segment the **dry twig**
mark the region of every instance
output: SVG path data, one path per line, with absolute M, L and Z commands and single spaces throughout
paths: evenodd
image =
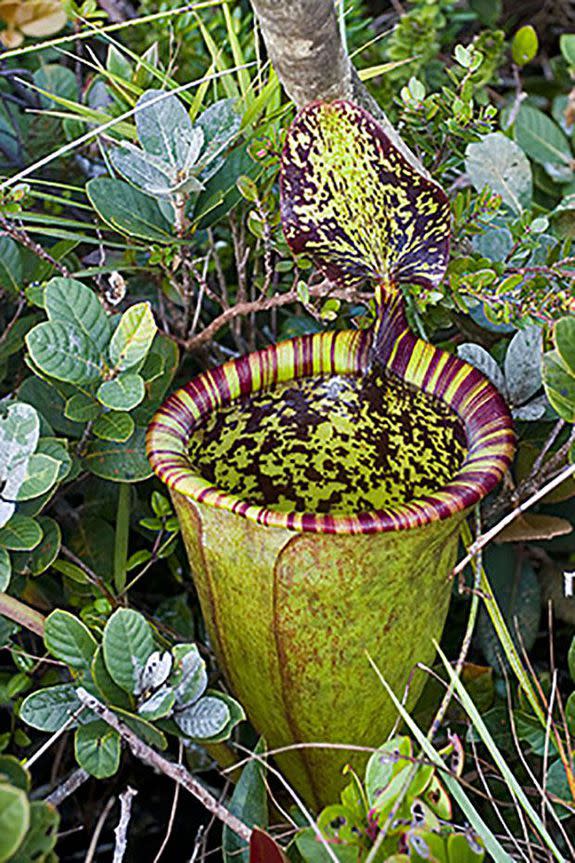
M 183 765 L 175 764 L 158 753 L 143 741 L 108 708 L 81 686 L 77 691 L 77 696 L 81 703 L 95 713 L 120 735 L 128 744 L 134 756 L 184 787 L 191 794 L 203 804 L 206 809 L 218 818 L 245 841 L 249 843 L 252 831 L 215 798 L 210 792 L 187 771 Z
M 292 303 L 299 302 L 300 298 L 296 288 L 282 294 L 277 294 L 273 297 L 241 302 L 225 310 L 217 317 L 201 332 L 188 339 L 175 339 L 187 351 L 194 351 L 211 341 L 217 332 L 237 318 L 255 313 L 269 310 Z M 317 285 L 309 286 L 309 296 L 315 298 L 320 298 L 328 296 L 350 302 L 366 302 L 372 299 L 373 293 L 363 293 L 345 289 L 338 289 L 330 282 L 326 280 Z
M 116 837 L 113 860 L 113 863 L 122 863 L 127 846 L 127 834 L 131 816 L 132 802 L 138 792 L 129 786 L 120 796 L 120 803 L 121 809 L 119 822 L 114 832 Z
M 78 768 L 71 773 L 64 782 L 57 786 L 46 798 L 46 802 L 51 804 L 57 807 L 68 797 L 72 794 L 85 782 L 90 778 L 89 774 L 82 768 Z
M 508 525 L 524 512 L 532 506 L 539 500 L 565 481 L 567 479 L 575 474 L 575 464 L 569 465 L 525 501 L 519 505 L 510 513 L 502 519 L 493 527 L 477 539 L 469 549 L 468 553 L 457 565 L 454 569 L 452 574 L 454 577 L 461 573 L 476 554 L 497 536 Z

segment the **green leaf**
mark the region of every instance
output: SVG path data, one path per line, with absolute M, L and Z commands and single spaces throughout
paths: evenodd
M 248 201 L 255 202 L 258 197 L 258 191 L 257 186 L 251 178 L 242 174 L 236 181 L 237 187 L 242 197 Z
M 298 851 L 305 863 L 333 863 L 333 854 L 329 854 L 324 844 L 320 843 L 313 828 L 308 828 L 297 833 L 295 839 L 295 844 Z M 335 853 L 338 863 L 357 863 L 358 855 L 358 848 L 351 846 L 340 846 Z M 398 863 L 404 863 L 400 856 Z M 261 857 L 259 862 L 256 857 L 256 863 L 260 863 Z M 409 860 L 409 858 L 405 858 L 405 863 Z M 392 863 L 397 862 L 391 858 Z M 387 863 L 391 863 L 388 859 Z
M 146 366 L 151 357 L 158 357 L 162 365 L 162 373 L 147 385 L 148 398 L 138 411 L 136 422 L 140 425 L 146 425 L 151 418 L 152 414 L 162 402 L 179 366 L 179 350 L 176 344 L 163 333 L 158 332 L 143 368 L 142 372 L 146 372 Z
M 513 38 L 511 47 L 513 60 L 516 65 L 521 66 L 525 65 L 534 59 L 538 50 L 538 38 L 535 30 L 531 25 L 527 25 L 520 28 L 515 34 Z
M 126 373 L 120 375 L 116 378 L 101 384 L 97 392 L 97 398 L 103 405 L 113 410 L 130 411 L 142 402 L 145 396 L 145 386 L 144 381 L 140 374 L 130 373 Z
M 172 190 L 177 183 L 177 168 L 172 166 L 164 159 L 141 150 L 128 142 L 124 142 L 122 146 L 111 151 L 110 160 L 115 170 L 119 173 L 129 182 L 149 195 L 169 197 Z
M 223 164 L 205 184 L 205 188 L 198 196 L 194 211 L 194 224 L 202 230 L 211 226 L 237 205 L 242 199 L 236 184 L 239 177 L 243 175 L 262 174 L 261 168 L 255 164 L 244 146 L 238 146 L 227 156 Z
M 66 611 L 58 609 L 50 614 L 46 620 L 45 626 L 44 639 L 47 648 L 54 657 L 63 661 L 71 668 L 80 671 L 89 671 L 90 667 L 97 645 L 95 638 L 85 624 L 78 618 Z
M 113 44 L 109 44 L 106 59 L 106 70 L 128 82 L 131 82 L 133 72 L 131 64 L 121 51 L 116 48 Z
M 551 176 L 560 182 L 569 182 L 572 178 L 572 171 L 571 164 L 573 158 L 568 140 L 557 124 L 545 114 L 539 110 L 528 105 L 523 104 L 520 109 L 515 124 L 514 132 L 516 141 L 527 155 L 547 169 L 555 169 Z
M 158 518 L 161 518 L 173 514 L 172 506 L 168 498 L 164 495 L 157 491 L 153 491 L 151 498 L 151 506 L 154 513 Z
M 133 434 L 126 442 L 122 443 L 94 440 L 89 443 L 83 462 L 89 471 L 99 477 L 117 482 L 137 482 L 148 478 L 153 473 L 145 453 L 145 429 L 136 428 Z
M 543 355 L 543 380 L 547 396 L 551 404 L 561 418 L 570 423 L 575 423 L 575 376 L 567 371 L 558 351 L 551 351 Z
M 546 791 L 571 804 L 571 811 L 559 805 L 555 808 L 560 819 L 571 818 L 573 814 L 572 809 L 573 808 L 572 795 L 564 765 L 559 758 L 551 764 L 547 773 L 545 785 Z
M 82 706 L 76 695 L 76 687 L 72 684 L 60 684 L 44 688 L 32 693 L 25 698 L 20 709 L 20 718 L 28 724 L 41 731 L 52 733 L 59 730 Z M 75 727 L 75 722 L 69 726 Z
M 460 358 L 472 365 L 484 374 L 497 388 L 505 397 L 506 394 L 506 387 L 505 378 L 497 362 L 486 349 L 475 343 L 465 343 L 458 346 L 457 353 Z
M 149 384 L 161 377 L 165 367 L 164 361 L 162 356 L 153 350 L 154 345 L 157 345 L 157 337 L 154 341 L 152 348 L 148 354 L 144 363 L 141 368 L 141 375 L 145 382 Z
M 20 401 L 27 403 L 35 407 L 55 432 L 71 437 L 80 437 L 84 430 L 82 425 L 72 422 L 64 416 L 65 399 L 53 383 L 48 383 L 35 376 L 30 376 L 24 380 L 18 391 Z
M 398 775 L 408 765 L 413 754 L 411 739 L 405 735 L 393 738 L 382 745 L 370 758 L 366 767 L 365 780 L 365 789 L 370 807 L 374 806 L 381 791 L 389 785 L 394 777 Z
M 101 719 L 80 727 L 76 730 L 74 744 L 75 754 L 78 765 L 96 778 L 101 779 L 111 777 L 117 772 L 120 761 L 120 735 Z
M 152 554 L 149 549 L 140 549 L 129 556 L 129 557 L 126 563 L 126 571 L 129 572 L 147 562 L 152 558 Z
M 37 453 L 47 455 L 56 460 L 59 465 L 59 469 L 57 479 L 60 482 L 67 477 L 71 470 L 73 465 L 71 456 L 66 445 L 68 441 L 52 437 L 41 437 L 37 447 Z
M 16 854 L 11 859 L 10 863 L 52 863 L 50 852 L 54 849 L 58 836 L 60 817 L 54 806 L 44 801 L 35 800 L 30 805 L 30 826 L 23 842 Z
M 145 719 L 119 707 L 115 707 L 114 711 L 122 721 L 123 721 L 140 737 L 151 746 L 160 750 L 164 750 L 169 746 L 165 734 Z
M 76 77 L 73 71 L 59 64 L 53 63 L 47 63 L 39 68 L 33 75 L 34 82 L 38 88 L 40 88 L 48 93 L 73 101 L 77 100 L 78 94 L 78 86 Z M 41 94 L 40 99 L 42 107 L 53 108 L 56 103 L 49 96 Z
M 185 164 L 188 151 L 193 134 L 193 128 L 187 111 L 177 97 L 166 91 L 155 89 L 149 89 L 137 101 L 136 125 L 139 140 L 144 150 L 153 155 L 167 159 L 172 166 L 176 168 Z
M 173 647 L 172 652 L 174 659 L 174 667 L 170 679 L 170 683 L 174 688 L 178 705 L 182 707 L 189 705 L 197 701 L 207 688 L 208 680 L 205 663 L 200 655 L 197 646 L 193 644 L 178 644 Z
M 41 496 L 54 486 L 58 479 L 61 465 L 61 462 L 48 455 L 40 453 L 37 453 L 30 456 L 26 464 L 26 473 L 20 486 L 15 496 L 15 500 L 21 501 L 29 500 Z
M 259 758 L 252 758 L 244 767 L 240 778 L 235 787 L 229 806 L 230 811 L 245 824 L 250 828 L 255 827 L 265 828 L 269 824 L 267 787 L 264 780 L 265 774 L 265 766 Z M 223 832 L 223 847 L 225 863 L 250 863 L 248 847 L 245 842 L 226 826 Z M 261 737 L 254 751 L 254 755 L 259 756 L 267 750 L 265 740 Z
M 154 692 L 141 703 L 138 708 L 138 714 L 145 719 L 151 722 L 161 718 L 169 716 L 175 703 L 175 694 L 171 688 L 167 686 L 162 686 L 155 692 Z
M 575 318 L 571 317 L 564 317 L 556 322 L 554 333 L 555 344 L 559 355 L 564 364 L 565 368 L 575 377 Z
M 15 508 L 14 503 L 27 474 L 27 468 L 31 455 L 35 450 L 39 439 L 40 423 L 37 411 L 30 405 L 23 403 L 8 404 L 4 416 L 0 418 L 0 484 L 3 500 L 0 501 L 0 525 L 4 525 L 11 517 Z
M 100 354 L 104 354 L 111 332 L 110 321 L 101 304 L 95 292 L 81 282 L 71 278 L 56 277 L 49 281 L 45 289 L 45 305 L 48 316 L 52 320 L 71 324 L 76 330 L 80 330 L 96 347 Z
M 3 783 L 0 786 L 0 863 L 9 860 L 15 853 L 23 841 L 30 824 L 30 808 L 27 796 L 23 790 L 7 784 Z
M 575 681 L 575 636 L 571 642 L 567 658 L 568 666 L 569 673 L 574 683 Z
M 204 136 L 204 148 L 199 161 L 202 166 L 209 166 L 201 172 L 201 178 L 204 182 L 220 169 L 225 160 L 223 152 L 236 136 L 240 128 L 242 120 L 236 109 L 236 99 L 221 99 L 211 105 L 197 118 L 196 126 L 202 129 Z
M 531 205 L 532 193 L 532 180 L 531 167 L 527 158 L 519 146 L 499 131 L 485 136 L 478 142 L 468 144 L 466 151 L 465 169 L 476 191 L 480 192 L 487 186 L 495 193 L 501 195 L 503 201 L 518 214 Z
M 132 609 L 117 609 L 109 619 L 104 630 L 103 639 L 103 649 L 106 666 L 110 675 L 116 684 L 129 693 L 135 693 L 138 689 L 140 677 L 145 667 L 146 661 L 155 649 L 152 631 L 150 626 L 142 615 Z
M 447 846 L 449 863 L 482 863 L 485 857 L 485 852 L 480 838 L 474 833 L 473 840 L 468 836 L 464 834 L 452 834 L 447 837 Z M 472 848 L 471 842 L 474 843 Z
M 41 542 L 31 551 L 16 553 L 14 561 L 14 567 L 20 573 L 38 576 L 47 570 L 57 558 L 61 544 L 61 532 L 59 524 L 52 518 L 41 516 L 37 519 L 43 533 Z
M 575 66 L 575 34 L 571 34 L 563 33 L 560 37 L 559 44 L 562 55 L 570 66 Z
M 81 567 L 64 560 L 56 559 L 53 564 L 54 569 L 58 572 L 62 573 L 65 577 L 77 584 L 90 584 L 90 579 L 87 573 Z
M 142 361 L 146 356 L 154 339 L 157 330 L 150 304 L 146 301 L 132 306 L 123 314 L 110 342 L 109 353 L 110 361 L 113 367 L 121 371 L 131 368 Z
M 43 319 L 42 315 L 33 313 L 24 316 L 14 321 L 9 331 L 5 329 L 2 335 L 2 340 L 0 344 L 0 363 L 4 363 L 8 358 L 18 353 L 23 347 L 26 334 L 29 330 Z
M 100 694 L 105 702 L 113 706 L 119 706 L 128 709 L 131 707 L 131 700 L 128 694 L 115 683 L 111 677 L 106 667 L 104 659 L 102 646 L 98 645 L 91 664 L 91 670 L 92 678 Z
M 42 538 L 42 529 L 37 521 L 32 518 L 18 514 L 15 514 L 5 526 L 0 529 L 0 546 L 12 551 L 24 551 L 34 549 L 40 542 Z
M 115 229 L 129 237 L 137 237 L 151 242 L 168 243 L 172 242 L 174 233 L 172 226 L 163 213 L 155 199 L 143 193 L 124 181 L 105 177 L 99 177 L 87 182 L 86 191 L 89 199 L 101 218 Z
M 542 384 L 541 371 L 542 341 L 543 334 L 541 327 L 533 326 L 518 331 L 511 340 L 505 357 L 504 368 L 507 392 L 512 405 L 516 406 L 523 404 L 538 391 Z
M 7 589 L 10 582 L 12 567 L 10 557 L 5 548 L 0 547 L 0 592 L 6 592 Z
M 565 705 L 565 716 L 567 725 L 571 734 L 575 734 L 575 692 L 571 692 L 567 701 Z
M 88 384 L 96 381 L 102 377 L 102 365 L 99 353 L 93 342 L 79 329 L 61 321 L 51 321 L 37 325 L 26 335 L 26 343 L 34 364 L 47 375 L 62 381 L 78 384 Z
M 174 714 L 174 720 L 184 735 L 189 738 L 199 740 L 216 737 L 227 724 L 230 718 L 230 712 L 228 706 L 222 699 L 211 696 L 205 696 L 200 699 L 190 706 L 186 707 Z
M 23 270 L 20 250 L 15 241 L 6 236 L 0 236 L 0 287 L 13 292 L 19 292 L 22 286 L 23 276 Z
M 83 515 L 76 525 L 75 531 L 70 538 L 70 548 L 88 567 L 106 581 L 111 579 L 113 572 L 113 561 L 115 538 L 115 531 L 111 524 L 103 518 L 89 515 Z M 106 506 L 113 508 L 116 496 L 116 491 L 112 486 Z
M 30 791 L 31 783 L 31 779 L 29 771 L 24 767 L 19 759 L 12 755 L 0 755 L 0 783 L 6 782 L 28 792 Z
M 95 421 L 93 428 L 93 433 L 99 438 L 110 441 L 124 442 L 130 438 L 134 431 L 135 427 L 134 421 L 128 413 L 117 411 L 111 411 L 111 412 L 103 414 Z
M 101 409 L 97 401 L 92 396 L 79 392 L 67 400 L 65 408 L 65 416 L 74 422 L 86 423 L 94 420 L 99 416 Z
M 19 632 L 20 628 L 17 624 L 0 614 L 0 647 L 5 647 L 9 645 L 13 636 Z

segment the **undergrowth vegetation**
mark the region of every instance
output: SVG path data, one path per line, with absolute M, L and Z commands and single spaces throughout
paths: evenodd
M 513 469 L 464 534 L 440 656 L 411 717 L 397 698 L 398 730 L 325 811 L 310 813 L 285 784 L 222 678 L 206 635 L 175 515 L 166 491 L 153 476 L 144 448 L 146 426 L 168 393 L 204 369 L 290 336 L 370 325 L 375 310 L 369 289 L 343 290 L 326 283 L 306 257 L 291 255 L 280 225 L 278 175 L 282 143 L 294 113 L 269 62 L 248 2 L 209 0 L 195 4 L 2 1 L 0 5 L 0 609 L 0 861 L 105 860 L 126 852 L 126 859 L 247 860 L 251 827 L 252 861 L 380 863 L 384 861 L 575 860 L 575 249 L 575 35 L 563 32 L 562 13 L 539 12 L 533 22 L 481 0 L 417 0 L 389 12 L 357 1 L 342 8 L 342 26 L 359 75 L 417 157 L 451 197 L 451 258 L 446 277 L 437 289 L 405 288 L 413 330 L 480 369 L 506 397 L 516 423 L 518 450 Z M 387 685 L 373 669 L 373 688 Z

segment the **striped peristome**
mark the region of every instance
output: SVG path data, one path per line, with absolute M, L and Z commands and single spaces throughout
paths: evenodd
M 514 448 L 514 434 L 505 402 L 498 392 L 480 372 L 458 358 L 414 336 L 406 326 L 402 312 L 396 310 L 390 321 L 387 369 L 410 385 L 440 399 L 457 414 L 464 426 L 468 450 L 459 470 L 449 483 L 433 494 L 379 511 L 341 515 L 313 513 L 282 512 L 254 505 L 230 493 L 224 493 L 191 469 L 188 451 L 189 437 L 208 415 L 242 396 L 270 388 L 284 381 L 313 376 L 363 374 L 368 367 L 372 335 L 371 330 L 330 332 L 303 336 L 248 355 L 201 374 L 170 397 L 156 415 L 148 430 L 147 447 L 150 460 L 156 473 L 172 489 L 195 500 L 234 512 L 262 524 L 299 531 L 329 533 L 364 533 L 408 529 L 434 520 L 443 519 L 472 506 L 493 489 L 509 466 Z

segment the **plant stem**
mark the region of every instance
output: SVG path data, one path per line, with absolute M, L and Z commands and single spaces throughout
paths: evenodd
M 43 638 L 45 618 L 41 613 L 33 609 L 11 596 L 5 593 L 0 593 L 0 614 L 21 625 Z
M 114 584 L 117 593 L 121 593 L 124 589 L 126 584 L 126 568 L 128 553 L 130 518 L 131 490 L 129 483 L 121 483 L 119 487 L 114 552 Z
M 134 756 L 163 774 L 182 786 L 204 805 L 206 809 L 218 818 L 242 839 L 249 843 L 252 831 L 215 798 L 210 792 L 187 771 L 183 765 L 175 764 L 158 753 L 142 740 L 109 709 L 95 697 L 81 687 L 77 689 L 77 697 L 83 705 L 93 711 L 121 736 L 128 744 Z
M 502 519 L 492 528 L 476 540 L 476 541 L 470 548 L 467 555 L 457 564 L 453 571 L 453 577 L 461 573 L 478 551 L 484 547 L 493 539 L 509 524 L 517 518 L 520 514 L 528 509 L 539 500 L 571 476 L 575 474 L 575 464 L 570 464 L 529 498 L 517 507 L 510 513 Z
M 15 225 L 2 215 L 0 215 L 0 226 L 7 235 L 31 251 L 31 252 L 50 264 L 64 277 L 70 277 L 71 273 L 66 267 L 50 255 L 40 244 L 35 242 L 27 233 L 24 229 Z
M 116 839 L 114 851 L 113 863 L 122 863 L 124 858 L 127 846 L 127 833 L 131 817 L 132 803 L 133 799 L 138 792 L 129 786 L 120 796 L 121 813 L 119 822 L 114 832 Z
M 188 352 L 194 351 L 211 341 L 218 331 L 238 317 L 249 315 L 256 312 L 266 311 L 299 301 L 298 291 L 294 289 L 284 293 L 252 301 L 241 302 L 225 310 L 198 334 L 184 340 L 177 338 L 173 339 Z M 319 298 L 328 296 L 346 301 L 367 302 L 373 297 L 373 293 L 362 293 L 348 289 L 339 289 L 333 284 L 326 280 L 317 285 L 309 286 L 310 297 Z

